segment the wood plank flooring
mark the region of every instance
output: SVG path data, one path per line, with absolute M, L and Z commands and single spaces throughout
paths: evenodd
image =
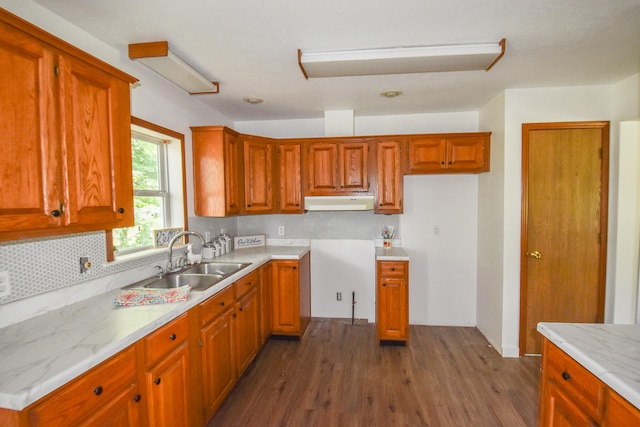
M 407 346 L 380 346 L 376 340 L 375 325 L 363 323 L 352 325 L 350 321 L 334 319 L 313 319 L 305 336 L 299 341 L 270 339 L 210 422 L 208 427 L 245 426 L 309 426 L 338 427 L 381 426 L 476 426 L 480 427 L 507 426 L 536 426 L 537 418 L 540 359 L 536 357 L 516 358 L 501 358 L 476 328 L 419 326 L 410 326 L 411 339 Z

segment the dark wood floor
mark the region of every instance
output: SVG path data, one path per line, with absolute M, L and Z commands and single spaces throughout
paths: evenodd
M 378 346 L 375 335 L 375 325 L 366 323 L 351 325 L 350 320 L 314 319 L 302 341 L 269 340 L 210 423 L 209 427 L 236 426 L 338 426 L 342 427 L 371 426 L 477 426 L 482 427 L 505 426 L 536 426 L 537 420 L 540 358 L 501 358 L 476 328 L 411 326 L 411 340 L 407 346 Z

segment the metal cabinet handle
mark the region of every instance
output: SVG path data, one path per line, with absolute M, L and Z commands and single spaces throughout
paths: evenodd
M 169 337 L 170 340 L 175 341 L 177 337 L 176 334 L 171 334 Z
M 155 379 L 154 382 L 157 386 L 158 385 L 161 383 L 161 378 L 159 377 Z
M 103 391 L 103 387 L 101 386 L 97 386 L 99 387 L 94 388 L 93 393 L 97 396 L 101 395 Z

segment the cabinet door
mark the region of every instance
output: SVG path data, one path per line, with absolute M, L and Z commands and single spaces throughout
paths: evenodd
M 258 292 L 257 284 L 253 289 L 246 294 L 242 299 L 237 302 L 236 317 L 236 356 L 237 375 L 240 376 L 247 368 L 257 353 L 259 348 L 260 324 L 260 318 Z
M 194 206 L 196 215 L 218 217 L 238 215 L 243 202 L 243 192 L 241 172 L 242 145 L 237 134 L 229 129 L 221 126 L 204 126 L 202 127 L 192 127 L 192 138 L 194 185 Z
M 54 79 L 54 54 L 44 49 L 38 41 L 0 23 L 0 65 L 3 71 L 0 75 L 0 143 L 2 154 L 0 158 L 0 231 L 30 230 L 54 227 L 60 224 L 60 217 L 51 216 L 51 212 L 58 209 L 63 197 L 62 174 L 59 162 L 60 151 L 58 147 L 59 135 L 56 130 Z
M 403 207 L 402 202 L 403 194 L 403 177 L 401 167 L 401 151 L 402 143 L 399 141 L 383 141 L 377 143 L 377 196 L 376 213 L 392 214 L 403 213 Z
M 350 142 L 339 144 L 339 190 L 346 192 L 365 192 L 369 190 L 368 171 L 368 144 L 365 142 Z
M 405 278 L 389 278 L 383 277 L 379 279 L 377 301 L 377 331 L 379 340 L 406 340 L 408 337 L 408 297 L 407 282 Z
M 303 212 L 301 186 L 301 144 L 298 143 L 294 144 L 279 144 L 278 149 L 278 167 L 280 192 L 279 203 L 280 211 L 284 213 L 299 213 Z
M 563 427 L 586 426 L 597 426 L 598 424 L 584 411 L 551 382 L 547 382 L 543 381 L 541 396 L 541 412 L 539 425 L 547 427 Z
M 130 128 L 129 89 L 127 83 L 115 78 L 95 67 L 71 57 L 60 56 L 59 61 L 59 74 L 63 148 L 68 176 L 65 185 L 68 190 L 68 198 L 64 218 L 66 224 L 76 224 L 80 225 L 101 224 L 120 227 L 133 225 L 133 199 L 130 131 L 123 131 Z
M 263 345 L 271 334 L 272 322 L 272 282 L 273 284 L 272 275 L 273 268 L 271 261 L 260 268 L 260 275 L 261 279 L 260 284 L 260 303 L 261 307 L 260 314 L 260 341 Z
M 439 171 L 446 168 L 446 139 L 439 136 L 437 137 L 428 137 L 414 138 L 409 140 L 409 173 L 417 173 L 433 171 Z
M 232 316 L 235 310 L 231 307 L 207 325 L 201 330 L 202 352 L 202 383 L 205 420 L 209 420 L 234 386 L 236 379 L 236 369 L 234 355 L 234 334 Z
M 145 380 L 148 399 L 147 404 L 149 426 L 185 426 L 190 425 L 190 403 L 191 399 L 189 381 L 188 342 L 185 342 L 174 351 L 160 360 L 157 364 L 146 372 Z
M 457 136 L 448 140 L 447 153 L 447 163 L 446 167 L 452 170 L 463 170 L 468 172 L 485 170 L 485 151 L 487 138 L 482 136 Z
M 271 142 L 255 138 L 248 138 L 244 140 L 244 172 L 245 212 L 250 213 L 269 213 L 274 210 L 273 195 L 273 166 L 272 159 L 273 145 Z
M 242 146 L 241 139 L 234 135 L 225 132 L 224 137 L 224 171 L 225 199 L 226 215 L 238 215 L 243 202 L 242 191 Z
M 292 260 L 280 260 L 276 261 L 272 261 L 273 275 L 272 302 L 273 306 L 272 311 L 272 333 L 276 334 L 295 335 L 300 334 L 300 300 L 299 277 L 298 261 Z
M 308 145 L 308 148 L 305 165 L 306 169 L 307 187 L 306 195 L 318 195 L 335 193 L 338 189 L 338 178 L 337 174 L 338 154 L 338 148 L 336 143 L 315 142 Z
M 604 427 L 627 426 L 640 426 L 640 410 L 634 406 L 618 394 L 611 390 L 608 390 L 607 400 L 603 424 Z

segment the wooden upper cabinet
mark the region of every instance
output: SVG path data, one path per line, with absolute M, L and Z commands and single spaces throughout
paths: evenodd
M 273 143 L 265 138 L 255 137 L 243 137 L 244 157 L 244 211 L 247 213 L 270 213 L 274 212 L 273 182 L 274 171 L 273 162 Z
M 279 211 L 283 213 L 301 213 L 303 210 L 302 196 L 301 173 L 301 143 L 280 143 L 278 146 L 277 155 L 278 183 L 280 191 L 279 198 Z
M 312 141 L 306 146 L 304 163 L 305 169 L 305 195 L 327 195 L 339 193 L 357 193 L 369 191 L 368 162 L 368 141 L 356 141 L 342 142 L 328 140 L 330 141 Z
M 223 217 L 240 214 L 243 202 L 242 169 L 242 144 L 238 134 L 232 130 L 223 126 L 204 126 L 202 127 L 192 127 L 192 140 L 194 183 L 194 192 L 195 214 L 201 216 Z
M 129 84 L 74 58 L 60 57 L 59 66 L 60 97 L 62 101 L 61 113 L 63 150 L 66 154 L 68 199 L 65 218 L 68 224 L 97 224 L 104 223 L 116 225 L 122 219 L 122 225 L 133 225 L 133 201 Z
M 490 131 L 481 133 L 451 134 L 436 134 L 412 137 L 409 140 L 409 165 L 407 173 L 412 174 L 445 173 L 473 173 L 488 172 L 490 167 Z
M 377 195 L 377 199 L 374 212 L 384 214 L 398 214 L 403 212 L 403 185 L 402 160 L 402 154 L 403 140 L 385 140 L 376 142 L 376 157 Z
M 135 79 L 0 9 L 0 62 L 4 70 L 0 79 L 0 124 L 3 130 L 0 140 L 4 154 L 0 159 L 0 185 L 3 189 L 0 195 L 0 240 L 6 240 L 105 229 L 133 225 L 133 199 L 131 153 L 129 86 Z

